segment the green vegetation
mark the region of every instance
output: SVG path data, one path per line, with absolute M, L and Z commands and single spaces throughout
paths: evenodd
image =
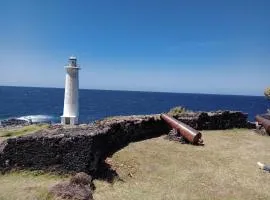
M 11 129 L 4 129 L 0 130 L 0 138 L 3 137 L 8 137 L 24 135 L 35 132 L 42 129 L 48 128 L 49 125 L 47 124 L 35 124 L 33 125 L 23 126 L 23 127 Z
M 269 100 L 270 98 L 270 87 L 269 87 L 265 89 L 264 94 Z
M 264 94 L 266 98 L 270 100 L 270 87 L 269 87 L 265 89 Z M 267 109 L 267 111 L 270 115 L 270 109 Z
M 175 107 L 171 109 L 170 110 L 168 113 L 169 115 L 174 116 L 178 116 L 184 113 L 189 112 L 191 111 L 187 110 L 185 109 L 187 108 L 180 106 L 176 106 L 178 107 Z

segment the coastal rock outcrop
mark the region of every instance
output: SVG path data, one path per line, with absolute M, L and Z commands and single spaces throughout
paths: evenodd
M 106 158 L 127 145 L 132 142 L 159 136 L 168 133 L 170 129 L 165 122 L 161 119 L 159 114 L 154 115 L 129 116 L 119 117 L 113 117 L 98 121 L 92 124 L 85 125 L 81 125 L 74 127 L 64 127 L 60 125 L 52 125 L 51 128 L 39 131 L 33 134 L 5 139 L 0 145 L 0 171 L 16 168 L 45 169 L 54 170 L 64 172 L 69 171 L 82 172 L 86 172 L 90 174 L 95 174 L 99 166 L 103 163 Z M 180 120 L 196 129 L 204 129 L 208 130 L 213 129 L 242 128 L 247 127 L 247 115 L 240 112 L 234 112 L 224 111 L 226 112 L 208 113 L 186 113 L 176 117 Z
M 1 120 L 0 123 L 0 127 L 13 126 L 25 125 L 29 125 L 30 124 L 29 121 L 15 118 L 9 118 L 11 119 Z

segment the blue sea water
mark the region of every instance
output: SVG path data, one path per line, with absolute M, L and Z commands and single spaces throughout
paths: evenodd
M 159 113 L 168 111 L 171 108 L 177 106 L 183 106 L 191 110 L 198 111 L 232 110 L 242 111 L 249 114 L 249 120 L 253 121 L 256 114 L 266 113 L 266 109 L 270 107 L 269 102 L 262 96 L 246 96 L 224 95 L 196 94 L 172 93 L 150 92 L 113 91 L 99 90 L 91 90 L 81 89 L 79 103 L 80 101 L 80 122 L 86 123 L 109 116 L 122 115 L 145 114 Z M 30 117 L 38 119 L 46 118 L 59 123 L 63 108 L 64 89 L 52 88 L 13 87 L 0 86 L 0 119 L 4 119 L 12 117 Z

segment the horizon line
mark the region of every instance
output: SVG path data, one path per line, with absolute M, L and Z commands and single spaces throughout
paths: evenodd
M 153 91 L 141 90 L 131 90 L 111 89 L 107 89 L 89 88 L 79 88 L 79 90 L 93 90 L 110 91 L 128 92 L 135 92 L 152 93 L 160 93 L 177 94 L 195 94 L 204 95 L 208 95 L 233 96 L 240 96 L 257 97 L 264 97 L 264 95 L 258 95 L 240 94 L 225 94 L 219 93 L 221 94 L 215 93 L 203 93 L 197 92 L 199 93 L 189 92 L 177 92 L 159 91 Z M 16 87 L 33 88 L 39 88 L 56 89 L 65 89 L 64 87 L 60 87 L 42 86 L 27 86 L 9 85 L 0 85 L 0 87 Z

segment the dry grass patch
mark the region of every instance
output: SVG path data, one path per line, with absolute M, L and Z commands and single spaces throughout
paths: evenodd
M 270 162 L 269 154 L 270 150 L 270 137 L 258 135 L 249 130 L 241 129 L 235 129 L 224 131 L 203 131 L 203 137 L 205 142 L 205 146 L 194 146 L 165 140 L 164 136 L 131 144 L 113 155 L 113 157 L 108 160 L 116 170 L 123 181 L 116 181 L 112 184 L 98 180 L 93 181 L 96 187 L 94 194 L 94 200 L 136 200 L 138 199 L 149 200 L 210 199 L 222 199 L 226 200 L 233 199 L 243 199 L 247 200 L 262 199 L 270 199 L 270 174 L 259 169 L 256 164 L 257 161 Z M 0 175 L 0 200 L 16 200 L 14 199 L 26 200 L 39 199 L 44 200 L 52 199 L 48 194 L 48 188 L 58 182 L 67 178 L 54 175 L 31 172 L 13 172 L 4 175 Z
M 67 177 L 50 174 L 44 174 L 37 171 L 32 172 L 28 171 L 18 171 L 14 172 L 11 172 L 0 176 L 0 184 L 1 182 L 0 191 L 0 200 L 49 200 L 53 198 L 48 194 L 48 188 L 54 184 L 60 181 L 68 179 Z
M 111 158 L 113 166 L 124 181 L 117 181 L 112 185 L 102 181 L 95 181 L 96 187 L 97 188 L 94 194 L 94 199 L 98 200 L 117 199 L 150 199 L 170 200 L 177 199 L 263 199 L 270 199 L 270 174 L 258 169 L 255 162 L 259 161 L 270 162 L 269 154 L 270 148 L 270 137 L 260 136 L 248 130 L 243 129 L 236 129 L 225 131 L 208 131 L 203 132 L 203 136 L 206 146 L 200 146 L 184 145 L 171 141 L 165 140 L 161 137 L 131 144 L 127 147 L 118 152 Z

